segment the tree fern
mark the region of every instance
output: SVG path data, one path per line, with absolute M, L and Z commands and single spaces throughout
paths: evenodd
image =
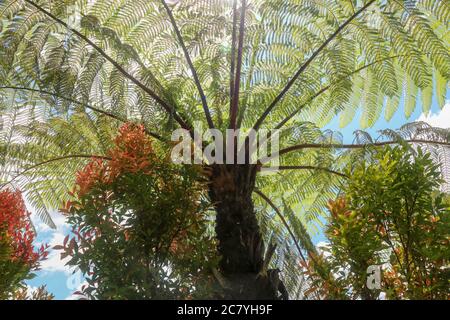
M 298 219 L 313 231 L 319 225 L 325 202 L 337 192 L 342 175 L 336 174 L 348 158 L 359 156 L 366 148 L 366 144 L 344 145 L 340 136 L 319 130 L 337 115 L 343 127 L 360 113 L 362 127 L 371 127 L 380 116 L 390 119 L 404 100 L 403 111 L 408 118 L 415 110 L 420 96 L 425 113 L 430 110 L 431 98 L 435 95 L 440 106 L 444 106 L 450 74 L 449 36 L 448 27 L 450 8 L 448 1 L 354 0 L 259 0 L 235 1 L 216 0 L 146 1 L 68 0 L 64 1 L 4 0 L 0 3 L 0 52 L 1 178 L 2 183 L 12 183 L 25 190 L 45 221 L 51 224 L 47 211 L 59 208 L 73 182 L 73 175 L 91 156 L 104 157 L 118 123 L 132 121 L 144 124 L 147 133 L 163 143 L 169 140 L 172 130 L 180 127 L 190 130 L 195 120 L 224 131 L 227 127 L 285 129 L 280 141 L 282 170 L 276 174 L 256 176 L 256 187 L 276 203 L 291 208 Z M 266 221 L 269 229 L 278 234 L 280 254 L 290 251 L 285 231 L 276 218 L 273 222 Z M 291 269 L 295 262 L 280 257 L 280 261 Z M 266 209 L 260 220 L 270 216 Z M 355 152 L 343 152 L 348 147 Z

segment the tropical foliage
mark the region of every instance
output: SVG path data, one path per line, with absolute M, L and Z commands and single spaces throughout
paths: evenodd
M 316 280 L 311 287 L 329 298 L 377 299 L 382 291 L 387 299 L 448 299 L 449 273 L 449 239 L 450 207 L 443 202 L 443 194 L 439 192 L 440 174 L 437 165 L 432 162 L 429 154 L 424 154 L 420 148 L 416 151 L 403 147 L 387 147 L 377 150 L 371 150 L 369 158 L 349 167 L 348 172 L 349 178 L 344 185 L 342 194 L 328 205 L 330 213 L 325 231 L 329 242 L 327 247 L 322 249 L 321 266 L 333 273 L 334 282 L 326 279 L 321 280 L 321 274 L 314 271 L 314 261 L 311 263 L 313 270 L 309 276 Z M 366 286 L 368 266 L 382 266 L 381 286 L 371 290 Z
M 3 145 L 10 145 L 2 157 L 17 161 L 17 149 L 10 146 L 17 126 L 32 120 L 45 121 L 66 116 L 74 111 L 84 111 L 91 118 L 107 113 L 119 119 L 129 119 L 141 122 L 159 136 L 167 137 L 171 128 L 193 124 L 194 120 L 204 121 L 202 110 L 204 104 L 210 106 L 211 117 L 218 128 L 228 128 L 230 95 L 230 68 L 239 52 L 240 61 L 239 88 L 240 106 L 237 117 L 237 126 L 251 127 L 266 114 L 265 109 L 271 105 L 270 117 L 267 122 L 267 128 L 290 126 L 281 146 L 289 146 L 307 139 L 306 133 L 297 131 L 302 122 L 313 122 L 320 127 L 339 111 L 343 126 L 362 108 L 361 124 L 370 125 L 384 112 L 389 119 L 401 104 L 407 115 L 412 113 L 420 95 L 425 111 L 429 110 L 433 88 L 439 103 L 443 105 L 450 66 L 447 25 L 450 16 L 449 1 L 246 1 L 235 9 L 238 22 L 241 14 L 246 14 L 241 33 L 233 23 L 233 1 L 170 1 L 168 11 L 164 1 L 41 1 L 2 1 L 1 67 L 2 87 L 2 92 Z M 48 191 L 65 189 L 68 179 L 50 180 L 37 186 L 32 182 L 35 195 L 30 198 L 46 218 L 45 209 L 59 204 Z M 44 154 L 24 153 L 18 165 L 22 168 L 51 158 L 49 152 Z M 286 198 L 291 206 L 315 195 L 309 190 L 298 190 L 298 199 Z M 290 184 L 299 186 L 297 175 L 285 175 Z M 231 41 L 235 33 L 243 36 L 240 53 L 237 38 Z M 53 154 L 59 156 L 70 151 L 69 147 Z M 64 161 L 59 164 L 61 172 L 68 161 Z M 194 73 L 184 54 L 189 55 Z M 177 29 L 171 23 L 170 16 L 176 21 Z M 203 90 L 198 92 L 197 78 Z
M 309 286 L 297 264 L 312 245 L 308 232 L 318 232 L 328 199 L 334 198 L 345 178 L 343 170 L 347 162 L 361 159 L 361 153 L 341 151 L 365 149 L 369 145 L 395 144 L 402 140 L 410 143 L 448 147 L 450 138 L 447 132 L 415 125 L 400 132 L 384 131 L 382 142 L 372 140 L 360 131 L 355 144 L 344 144 L 339 133 L 319 130 L 336 116 L 343 127 L 359 115 L 362 129 L 371 126 L 382 116 L 389 120 L 400 107 L 408 118 L 419 104 L 428 113 L 434 96 L 441 108 L 444 104 L 450 72 L 449 35 L 450 5 L 447 0 L 162 0 L 63 0 L 1 0 L 0 5 L 0 113 L 2 124 L 0 135 L 0 178 L 3 187 L 14 186 L 23 190 L 43 221 L 54 227 L 48 212 L 70 201 L 87 201 L 94 191 L 111 192 L 122 183 L 130 188 L 130 202 L 118 193 L 100 210 L 87 203 L 86 212 L 73 208 L 72 224 L 82 226 L 87 211 L 106 218 L 108 208 L 116 202 L 135 210 L 136 188 L 154 177 L 139 172 L 121 171 L 114 180 L 94 187 L 85 183 L 97 181 L 89 175 L 120 169 L 108 153 L 116 148 L 113 141 L 122 124 L 131 122 L 141 125 L 145 133 L 161 144 L 160 157 L 171 148 L 170 135 L 175 128 L 184 128 L 191 133 L 194 122 L 223 131 L 228 128 L 283 129 L 280 138 L 280 171 L 271 175 L 260 174 L 263 163 L 223 166 L 202 164 L 201 180 L 206 175 L 208 201 L 215 211 L 220 272 L 226 277 L 219 282 L 229 289 L 231 298 L 268 298 L 305 297 L 303 289 Z M 190 169 L 168 167 L 160 172 L 176 183 L 174 176 L 189 174 Z M 81 196 L 74 192 L 75 175 L 88 192 Z M 155 194 L 153 205 L 170 199 Z M 125 222 L 127 214 L 123 209 L 116 214 Z M 74 262 L 84 258 L 74 253 Z M 153 199 L 150 193 L 141 204 Z M 87 224 L 86 228 L 97 228 L 97 224 Z
M 54 295 L 48 292 L 47 291 L 45 286 L 41 286 L 33 290 L 31 290 L 24 288 L 17 290 L 12 297 L 12 299 L 17 300 L 52 300 L 54 299 Z
M 73 228 L 74 238 L 66 237 L 63 244 L 54 248 L 62 250 L 61 258 L 70 257 L 69 265 L 78 266 L 86 277 L 87 284 L 77 293 L 88 298 L 111 299 L 146 299 L 191 298 L 199 295 L 202 288 L 207 283 L 210 271 L 216 265 L 214 241 L 208 235 L 207 229 L 209 224 L 206 205 L 202 199 L 205 189 L 198 181 L 198 173 L 191 167 L 179 167 L 172 164 L 168 158 L 157 153 L 142 126 L 126 124 L 119 129 L 119 133 L 114 142 L 115 147 L 109 151 L 109 159 L 93 159 L 81 170 L 77 173 L 75 187 L 71 193 L 73 200 L 68 201 L 62 211 L 66 214 L 67 220 Z
M 33 277 L 32 271 L 36 271 L 39 267 L 39 262 L 46 258 L 48 252 L 46 251 L 47 247 L 43 245 L 37 250 L 34 249 L 33 242 L 35 237 L 29 217 L 29 212 L 26 211 L 25 205 L 20 192 L 6 189 L 0 192 L 0 268 L 1 272 L 0 277 L 0 299 L 6 299 L 10 298 L 19 290 L 23 289 L 25 285 L 24 280 L 29 279 Z

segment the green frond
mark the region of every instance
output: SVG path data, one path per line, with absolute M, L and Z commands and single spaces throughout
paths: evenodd
M 50 15 L 22 0 L 5 0 L 0 2 L 0 112 L 2 127 L 0 134 L 1 183 L 6 182 L 22 170 L 53 158 L 75 154 L 104 154 L 121 121 L 137 121 L 163 138 L 169 138 L 173 129 L 178 128 L 177 115 L 188 124 L 201 120 L 206 125 L 201 98 L 180 43 L 160 0 L 99 0 L 33 1 L 51 14 Z M 262 126 L 271 129 L 281 123 L 284 130 L 280 143 L 282 148 L 301 143 L 342 142 L 338 135 L 325 133 L 319 129 L 338 115 L 340 127 L 345 127 L 359 114 L 362 128 L 370 127 L 382 116 L 389 120 L 400 109 L 408 118 L 415 110 L 420 99 L 424 113 L 429 112 L 433 95 L 441 108 L 444 104 L 450 75 L 449 33 L 450 6 L 448 1 L 421 0 L 405 2 L 377 0 L 341 28 L 359 10 L 370 1 L 314 0 L 249 0 L 246 12 L 238 122 L 244 128 L 251 128 L 304 64 L 309 63 L 269 113 Z M 170 7 L 206 97 L 214 124 L 221 130 L 228 128 L 232 20 L 232 1 L 216 0 L 181 0 Z M 257 186 L 278 204 L 292 209 L 292 219 L 298 219 L 312 235 L 320 225 L 326 201 L 335 196 L 342 178 L 325 171 L 300 170 L 257 176 Z M 51 224 L 48 212 L 58 209 L 71 187 L 74 174 L 88 159 L 67 158 L 32 169 L 14 183 L 28 193 L 29 199 L 46 222 Z M 324 167 L 338 171 L 351 154 L 316 149 L 283 155 L 280 164 Z M 260 218 L 279 244 L 280 263 L 292 270 L 297 261 L 290 254 L 289 238 L 280 223 L 266 208 Z M 161 101 L 169 106 L 170 112 L 162 106 Z M 368 139 L 361 133 L 359 139 Z

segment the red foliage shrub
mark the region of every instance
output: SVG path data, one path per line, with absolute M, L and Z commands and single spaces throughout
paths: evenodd
M 204 185 L 198 180 L 199 174 L 196 168 L 173 164 L 158 145 L 153 146 L 151 138 L 145 133 L 143 126 L 130 123 L 126 123 L 120 128 L 106 159 L 94 158 L 76 174 L 75 186 L 71 200 L 65 203 L 61 211 L 66 213 L 67 220 L 73 227 L 74 238 L 66 237 L 63 244 L 54 248 L 62 251 L 61 258 L 71 257 L 71 265 L 77 265 L 86 276 L 89 284 L 82 288 L 82 294 L 88 297 L 104 299 L 116 299 L 185 298 L 191 296 L 194 289 L 199 293 L 204 281 L 208 280 L 210 267 L 216 265 L 215 242 L 208 232 L 210 224 L 206 203 L 202 203 L 202 196 L 205 190 Z
M 35 237 L 29 217 L 30 213 L 26 210 L 24 202 L 21 194 L 19 190 L 14 191 L 7 189 L 0 192 L 0 242 L 9 244 L 10 260 L 21 262 L 32 268 L 37 267 L 37 263 L 47 256 L 46 248 L 43 244 L 37 251 L 34 251 L 33 244 Z
M 150 166 L 150 162 L 154 157 L 154 153 L 151 140 L 149 138 L 145 133 L 143 126 L 130 123 L 126 123 L 119 129 L 119 133 L 115 140 L 116 147 L 109 152 L 112 159 L 110 163 L 112 180 L 123 172 L 135 173 L 141 171 L 144 173 L 149 173 Z
M 149 175 L 152 167 L 150 161 L 154 156 L 151 140 L 146 135 L 143 126 L 131 123 L 127 123 L 120 127 L 118 136 L 114 139 L 115 147 L 109 151 L 111 160 L 105 161 L 103 159 L 93 158 L 83 169 L 78 171 L 76 177 L 76 189 L 75 193 L 80 197 L 89 192 L 95 184 L 108 184 L 113 182 L 117 177 L 123 173 L 134 173 L 141 172 Z

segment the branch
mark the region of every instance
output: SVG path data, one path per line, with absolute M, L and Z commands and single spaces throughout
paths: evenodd
M 299 244 L 292 231 L 280 211 L 275 205 L 267 196 L 257 189 L 253 190 L 257 194 L 268 203 L 281 219 L 284 225 L 287 229 L 295 244 L 300 256 L 304 263 L 304 267 L 310 271 L 310 267 L 302 252 Z M 320 266 L 320 264 L 315 257 L 315 254 L 312 253 L 307 251 L 309 259 L 310 258 L 314 265 L 317 270 Z M 323 278 L 322 273 L 320 271 L 319 276 Z
M 395 59 L 404 56 L 408 55 L 396 55 L 377 60 L 371 63 L 365 65 L 340 78 L 334 83 L 328 85 L 324 87 L 307 99 L 305 103 L 304 103 L 285 118 L 276 126 L 276 129 L 279 129 L 291 119 L 307 105 L 312 101 L 335 85 L 338 84 L 347 78 L 352 76 L 378 63 L 382 63 L 383 62 L 391 59 Z
M 46 164 L 67 159 L 78 158 L 94 158 L 107 160 L 111 160 L 111 158 L 110 157 L 95 155 L 91 155 L 78 154 L 74 155 L 70 155 L 62 156 L 54 158 L 38 163 L 27 168 L 26 168 L 7 182 L 3 183 L 0 187 L 1 188 L 8 184 L 10 184 L 19 177 L 23 175 L 29 171 Z
M 72 32 L 82 39 L 87 43 L 93 48 L 108 61 L 121 73 L 127 78 L 149 95 L 159 104 L 166 110 L 166 112 L 173 116 L 175 120 L 179 123 L 181 127 L 185 129 L 190 130 L 190 126 L 176 113 L 175 109 L 163 100 L 152 90 L 146 86 L 137 79 L 131 75 L 121 66 L 114 60 L 102 49 L 98 46 L 92 41 L 78 31 L 69 27 L 66 23 L 32 1 L 30 0 L 23 0 L 34 7 Z
M 277 125 L 274 129 L 280 129 L 291 119 L 299 112 L 310 103 L 319 96 L 329 90 L 330 88 L 344 80 L 348 77 L 350 77 L 360 72 L 365 69 L 370 67 L 378 63 L 381 63 L 387 60 L 393 59 L 404 56 L 409 56 L 407 55 L 396 55 L 381 59 L 365 65 L 340 78 L 334 83 L 329 84 L 321 89 L 313 95 L 309 97 L 306 101 L 290 114 L 286 117 L 279 123 Z M 268 136 L 260 143 L 264 143 L 271 136 L 271 132 L 269 132 Z
M 288 165 L 286 166 L 278 166 L 277 169 L 282 170 L 319 170 L 324 171 L 346 178 L 348 178 L 348 176 L 340 172 L 324 167 L 311 166 L 301 165 L 303 166 L 297 165 Z
M 0 89 L 6 89 L 23 90 L 35 92 L 52 96 L 72 102 L 72 103 L 80 105 L 86 108 L 99 113 L 107 116 L 117 120 L 121 122 L 127 122 L 128 120 L 103 110 L 94 107 L 84 103 L 78 101 L 71 98 L 65 97 L 58 94 L 43 90 L 25 87 L 7 86 L 0 86 Z M 165 141 L 166 140 L 156 133 L 152 132 L 145 128 L 144 129 L 145 133 L 161 141 Z
M 196 71 L 184 42 L 182 36 L 174 18 L 173 14 L 165 0 L 161 0 L 162 3 L 167 12 L 168 15 L 179 42 L 181 46 L 188 64 L 191 71 L 197 88 L 200 95 L 206 119 L 210 128 L 215 128 L 212 120 L 211 115 L 203 89 L 200 82 Z
M 338 149 L 350 149 L 365 148 L 369 146 L 383 146 L 387 145 L 398 144 L 402 142 L 411 143 L 416 143 L 433 144 L 445 146 L 450 146 L 450 142 L 437 141 L 433 141 L 418 139 L 409 139 L 411 140 L 393 141 L 386 141 L 373 143 L 361 144 L 313 144 L 315 143 L 309 144 L 301 144 L 292 146 L 282 149 L 277 153 L 274 154 L 274 156 L 280 156 L 287 153 L 304 149 L 313 149 L 324 148 L 333 149 L 331 148 Z
M 244 119 L 246 111 L 248 108 L 249 89 L 253 80 L 253 74 L 256 62 L 256 58 L 259 48 L 262 31 L 260 28 L 256 33 L 256 37 L 253 41 L 252 48 L 251 52 L 252 52 L 249 62 L 248 68 L 249 68 L 246 79 L 244 87 L 245 91 L 242 103 L 242 109 L 238 113 L 237 128 L 240 128 Z
M 230 114 L 230 122 L 229 127 L 232 129 L 236 129 L 236 120 L 238 111 L 239 103 L 239 97 L 240 83 L 242 62 L 243 48 L 243 44 L 245 29 L 245 18 L 246 4 L 246 0 L 242 0 L 242 5 L 240 17 L 240 23 L 238 44 L 237 61 L 236 66 L 236 70 L 234 82 L 234 86 L 232 100 Z
M 401 57 L 406 57 L 410 55 L 398 55 L 386 57 L 375 61 L 365 65 L 361 67 L 342 77 L 335 82 L 328 85 L 322 88 L 317 92 L 311 96 L 301 105 L 295 110 L 276 125 L 275 129 L 280 129 L 291 119 L 305 107 L 315 99 L 327 91 L 331 88 L 347 78 L 352 76 L 374 65 L 391 59 L 395 59 Z M 269 132 L 267 137 L 262 141 L 262 143 L 271 137 L 271 132 Z
M 338 28 L 333 34 L 329 36 L 325 42 L 318 48 L 300 68 L 293 77 L 289 80 L 287 84 L 268 107 L 257 121 L 253 128 L 254 130 L 258 130 L 262 123 L 269 114 L 273 109 L 289 90 L 298 78 L 311 63 L 339 33 L 352 21 L 361 13 L 365 11 L 368 7 L 377 0 L 371 0 L 365 5 L 355 13 L 341 25 Z
M 257 189 L 253 191 L 257 194 L 264 200 L 269 204 L 279 217 L 286 228 L 292 239 L 293 240 L 296 247 L 302 260 L 306 263 L 306 260 L 302 252 L 299 244 L 295 236 L 286 220 L 279 210 L 275 205 L 264 193 Z
M 233 99 L 234 85 L 235 59 L 236 44 L 237 30 L 237 0 L 233 0 L 233 14 L 232 39 L 231 51 L 230 72 L 230 116 L 232 112 Z

